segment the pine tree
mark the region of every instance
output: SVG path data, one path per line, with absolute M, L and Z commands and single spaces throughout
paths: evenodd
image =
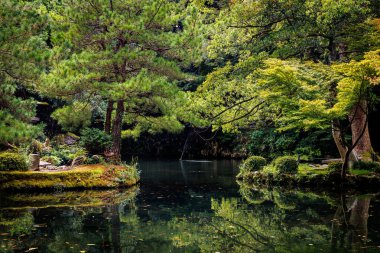
M 182 128 L 175 114 L 175 108 L 181 97 L 181 92 L 175 84 L 176 80 L 190 78 L 180 70 L 187 66 L 197 55 L 197 48 L 200 41 L 197 34 L 196 19 L 197 12 L 192 11 L 191 5 L 171 1 L 151 0 L 136 1 L 132 0 L 115 1 L 109 0 L 74 1 L 64 0 L 56 3 L 50 15 L 52 20 L 54 52 L 52 59 L 53 67 L 41 80 L 40 91 L 47 95 L 64 98 L 70 101 L 77 100 L 87 101 L 96 96 L 102 97 L 108 104 L 105 117 L 105 131 L 110 132 L 113 138 L 113 144 L 108 155 L 115 161 L 120 161 L 120 151 L 123 123 L 130 128 L 123 134 L 137 136 L 139 132 L 151 129 L 158 131 L 165 129 L 176 131 Z
M 31 125 L 32 120 L 35 114 L 35 108 L 36 102 L 32 99 L 21 95 L 28 90 L 32 90 L 34 86 L 34 82 L 45 65 L 48 54 L 46 47 L 46 37 L 44 32 L 46 27 L 46 9 L 36 1 L 27 1 L 5 0 L 1 2 L 0 15 L 1 24 L 0 35 L 0 138 L 0 144 L 16 144 L 29 138 L 42 130 L 38 127 Z

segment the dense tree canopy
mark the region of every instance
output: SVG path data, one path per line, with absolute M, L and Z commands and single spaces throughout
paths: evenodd
M 11 144 L 35 135 L 36 125 L 31 125 L 37 99 L 55 101 L 50 118 L 61 126 L 56 132 L 72 132 L 79 134 L 84 127 L 102 128 L 106 135 L 112 136 L 112 145 L 104 154 L 107 158 L 119 161 L 121 157 L 121 138 L 132 138 L 137 140 L 142 133 L 154 135 L 164 132 L 179 133 L 186 128 L 212 132 L 221 131 L 232 135 L 272 131 L 294 137 L 299 144 L 289 146 L 298 147 L 303 139 L 333 130 L 331 136 L 342 158 L 356 160 L 373 156 L 368 126 L 369 114 L 375 109 L 378 98 L 375 91 L 379 77 L 380 18 L 377 1 L 365 0 L 335 1 L 326 0 L 278 1 L 265 0 L 255 1 L 159 1 L 102 0 L 80 1 L 16 1 L 6 0 L 1 11 L 2 28 L 1 33 L 1 142 Z

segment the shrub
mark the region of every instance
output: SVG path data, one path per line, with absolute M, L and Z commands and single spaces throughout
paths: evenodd
M 7 152 L 2 152 L 4 153 L 0 153 L 0 171 L 27 171 L 28 169 L 27 161 L 26 161 L 25 157 L 17 153 Z
M 84 148 L 77 146 L 72 145 L 68 146 L 66 145 L 60 145 L 49 151 L 43 152 L 44 157 L 56 157 L 61 160 L 60 164 L 68 164 L 74 159 L 77 157 L 82 156 L 87 156 L 87 152 Z
M 262 170 L 262 169 L 266 164 L 267 162 L 265 158 L 260 156 L 250 156 L 244 161 L 242 169 L 246 171 L 257 171 Z
M 85 128 L 85 129 L 81 131 L 81 136 L 80 145 L 86 149 L 89 153 L 94 154 L 98 154 L 103 153 L 106 149 L 110 147 L 112 143 L 112 137 L 101 130 L 96 128 Z
M 294 157 L 290 156 L 284 156 L 276 158 L 273 164 L 276 170 L 276 172 L 280 173 L 284 173 L 295 174 L 298 172 L 298 163 L 296 159 Z
M 380 165 L 379 163 L 368 161 L 370 162 L 361 161 L 357 161 L 359 162 L 355 162 L 353 166 L 353 169 L 361 170 L 374 171 L 380 171 Z
M 98 155 L 94 155 L 86 159 L 85 164 L 101 164 L 105 163 L 105 161 L 103 157 Z
M 28 152 L 32 154 L 40 154 L 42 152 L 43 148 L 43 143 L 42 143 L 35 139 L 34 138 L 28 148 Z
M 332 162 L 328 163 L 328 168 L 327 166 L 328 174 L 329 175 L 339 175 L 341 174 L 341 170 L 343 163 L 344 162 L 338 161 L 336 162 Z

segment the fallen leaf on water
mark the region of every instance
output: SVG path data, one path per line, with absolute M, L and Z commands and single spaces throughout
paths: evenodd
M 29 252 L 37 249 L 39 248 L 29 248 L 29 249 L 24 252 Z
M 96 244 L 94 244 L 89 243 L 89 244 L 86 245 L 90 246 L 94 246 Z

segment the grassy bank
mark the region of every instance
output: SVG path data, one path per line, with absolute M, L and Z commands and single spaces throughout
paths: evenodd
M 360 190 L 365 189 L 380 189 L 380 174 L 365 170 L 351 170 L 347 177 L 345 182 L 341 182 L 340 175 L 336 173 L 332 173 L 326 168 L 319 169 L 305 164 L 300 164 L 297 174 L 277 173 L 269 166 L 260 171 L 248 172 L 240 173 L 237 177 L 238 180 L 249 184 L 267 186 L 272 187 L 279 186 L 287 188 L 299 187 L 312 188 L 326 188 L 339 189 L 343 187 L 351 189 L 356 189 Z
M 80 189 L 105 188 L 128 187 L 134 185 L 138 182 L 139 178 L 137 170 L 134 166 L 120 166 L 95 164 L 97 165 L 83 165 L 67 171 L 49 172 L 29 171 L 25 172 L 11 171 L 13 172 L 4 171 L 0 172 L 0 190 L 26 190 L 33 189 L 37 190 L 41 189 Z

